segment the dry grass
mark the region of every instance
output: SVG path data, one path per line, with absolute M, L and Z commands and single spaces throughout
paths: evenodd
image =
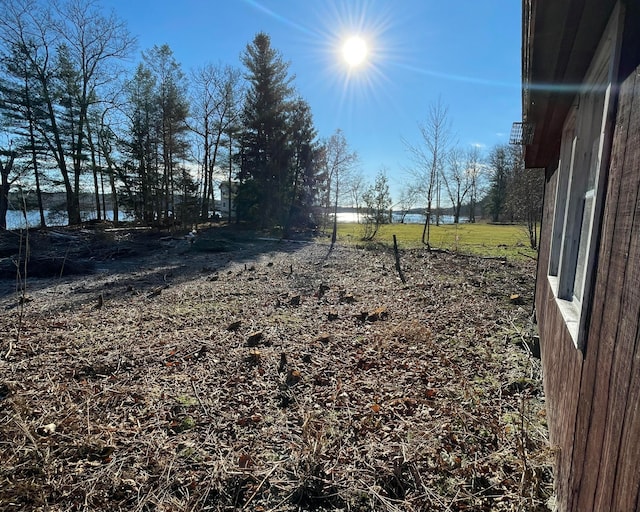
M 286 511 L 293 510 L 410 511 L 437 510 L 543 510 L 552 490 L 538 361 L 520 346 L 532 336 L 527 320 L 531 308 L 532 264 L 428 255 L 418 250 L 403 253 L 402 264 L 409 283 L 403 287 L 393 270 L 393 256 L 387 252 L 338 247 L 326 258 L 326 245 L 258 241 L 236 243 L 234 252 L 195 253 L 182 240 L 167 241 L 162 253 L 126 269 L 122 262 L 100 263 L 104 271 L 88 277 L 37 279 L 27 283 L 28 296 L 20 339 L 0 364 L 0 510 L 131 510 L 135 511 L 220 510 Z M 17 336 L 15 294 L 2 298 L 2 348 Z M 509 303 L 511 292 L 526 297 L 524 306 Z

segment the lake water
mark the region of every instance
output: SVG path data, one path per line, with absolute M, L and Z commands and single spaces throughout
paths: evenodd
M 24 229 L 28 223 L 28 227 L 40 227 L 40 217 L 38 211 L 27 211 L 27 223 L 25 223 L 25 219 L 22 211 L 14 210 L 7 211 L 7 229 Z M 63 213 L 54 213 L 49 211 L 45 211 L 45 217 L 47 226 L 62 226 L 67 225 L 67 215 Z M 359 217 L 363 221 L 363 215 L 352 212 L 341 212 L 337 214 L 338 222 L 357 222 Z M 406 223 L 423 224 L 425 220 L 425 216 L 421 214 L 406 214 L 404 221 Z M 95 212 L 83 212 L 82 217 L 83 221 L 88 221 L 96 218 Z M 453 223 L 453 216 L 449 215 L 444 215 L 440 217 L 440 223 L 449 224 Z M 401 217 L 400 213 L 394 212 L 392 218 L 394 223 L 400 223 Z M 131 220 L 122 212 L 120 212 L 120 220 Z M 107 219 L 112 220 L 113 216 L 111 211 L 107 211 Z M 467 218 L 461 218 L 461 222 L 465 222 Z
M 8 230 L 17 229 L 25 229 L 27 226 L 31 228 L 40 226 L 40 216 L 38 211 L 27 211 L 26 222 L 23 212 L 18 210 L 8 210 L 6 219 Z M 45 210 L 45 220 L 48 226 L 64 226 L 68 224 L 68 216 L 64 213 L 56 213 Z M 95 212 L 83 212 L 81 215 L 83 221 L 89 221 L 96 218 Z M 131 220 L 121 211 L 119 215 L 120 220 Z M 108 211 L 106 215 L 108 220 L 113 220 L 113 211 Z
M 341 212 L 337 214 L 338 222 L 350 223 L 357 222 L 359 217 L 362 222 L 364 216 L 355 212 Z M 423 224 L 425 221 L 425 215 L 412 213 L 406 215 L 404 219 L 404 223 L 409 224 Z M 440 215 L 440 223 L 447 224 L 452 224 L 455 218 L 451 215 Z M 400 223 L 402 218 L 401 214 L 393 211 L 392 218 L 393 223 Z M 467 219 L 461 217 L 460 221 L 465 223 Z

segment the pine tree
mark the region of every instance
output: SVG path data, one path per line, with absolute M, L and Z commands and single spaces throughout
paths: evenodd
M 161 175 L 161 218 L 175 224 L 177 209 L 176 194 L 182 194 L 181 206 L 191 199 L 183 194 L 188 190 L 192 190 L 192 185 L 185 182 L 192 178 L 179 165 L 187 159 L 188 147 L 187 135 L 188 127 L 186 122 L 189 108 L 186 93 L 185 79 L 180 65 L 175 59 L 169 46 L 165 44 L 159 47 L 155 46 L 147 53 L 142 54 L 145 64 L 154 76 L 156 84 L 155 96 L 158 107 L 158 116 L 156 129 L 159 148 L 159 168 Z
M 489 164 L 491 171 L 489 198 L 489 208 L 493 222 L 498 222 L 502 217 L 505 212 L 505 208 L 507 201 L 508 185 L 512 171 L 511 162 L 509 158 L 508 146 L 504 145 L 499 145 L 494 147 L 489 156 Z
M 29 73 L 30 94 L 38 108 L 36 130 L 42 145 L 46 146 L 48 157 L 54 160 L 66 192 L 66 206 L 69 224 L 78 224 L 81 220 L 79 199 L 81 175 L 86 169 L 87 153 L 87 126 L 90 108 L 98 101 L 99 90 L 115 76 L 111 63 L 127 55 L 134 41 L 122 23 L 114 15 L 103 16 L 95 0 L 70 0 L 64 3 L 52 2 L 48 4 L 31 0 L 16 0 L 0 3 L 0 36 L 7 50 L 18 51 Z
M 42 116 L 43 108 L 38 95 L 33 92 L 38 89 L 33 77 L 33 71 L 28 61 L 24 59 L 24 53 L 19 46 L 14 45 L 3 55 L 2 63 L 5 74 L 0 80 L 0 116 L 3 128 L 12 141 L 8 154 L 11 158 L 3 165 L 2 194 L 0 198 L 0 226 L 4 226 L 8 202 L 9 189 L 18 176 L 30 180 L 29 169 L 33 174 L 41 227 L 45 227 L 46 223 L 42 198 L 41 179 L 41 159 L 46 155 L 46 147 L 39 138 L 37 131 L 44 121 Z M 14 172 L 17 166 L 13 165 L 16 158 L 22 162 L 20 174 Z
M 159 159 L 157 153 L 158 143 L 155 129 L 160 125 L 158 118 L 158 106 L 155 95 L 156 80 L 152 73 L 144 64 L 140 63 L 136 69 L 135 75 L 126 84 L 127 107 L 126 111 L 128 122 L 127 134 L 121 140 L 121 151 L 125 158 L 119 173 L 119 177 L 124 186 L 124 192 L 123 203 L 132 210 L 136 219 L 142 220 L 149 225 L 153 222 L 157 212 L 154 206 L 158 203 L 155 199 L 159 191 L 160 181 L 157 163 Z
M 318 144 L 316 140 L 317 133 L 315 129 L 309 104 L 301 98 L 297 98 L 293 103 L 293 108 L 290 115 L 291 173 L 288 194 L 288 204 L 289 208 L 285 226 L 285 235 L 293 227 L 306 227 L 309 223 L 314 205 L 317 199 L 318 185 L 318 171 L 317 162 Z
M 238 193 L 238 213 L 239 217 L 252 222 L 257 222 L 263 227 L 284 223 L 288 212 L 287 190 L 291 183 L 291 150 L 289 142 L 288 113 L 291 108 L 290 101 L 293 91 L 290 85 L 292 79 L 288 74 L 288 63 L 284 62 L 279 52 L 271 47 L 270 37 L 264 33 L 258 33 L 252 43 L 248 45 L 242 57 L 242 61 L 247 71 L 245 77 L 249 82 L 243 113 L 243 132 L 240 138 L 240 185 Z

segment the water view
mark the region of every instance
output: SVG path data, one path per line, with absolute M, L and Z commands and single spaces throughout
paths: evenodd
M 6 219 L 7 229 L 9 230 L 41 227 L 39 210 L 30 210 L 26 212 L 26 219 L 24 212 L 19 210 L 8 210 Z M 45 222 L 48 227 L 57 226 L 64 226 L 68 224 L 68 215 L 64 212 L 45 210 Z M 94 220 L 96 216 L 95 212 L 91 211 L 81 212 L 82 221 L 87 221 Z M 124 213 L 120 212 L 120 220 L 131 220 L 131 218 Z M 106 216 L 108 220 L 113 220 L 113 211 L 107 211 Z
M 405 214 L 403 220 L 403 214 L 400 212 L 392 212 L 392 223 L 421 224 L 425 222 L 425 215 L 414 213 Z M 339 212 L 337 215 L 338 222 L 349 223 L 362 222 L 365 216 L 356 212 Z M 454 217 L 451 215 L 440 215 L 440 223 L 447 224 L 454 224 Z M 461 217 L 459 222 L 467 222 L 467 217 Z

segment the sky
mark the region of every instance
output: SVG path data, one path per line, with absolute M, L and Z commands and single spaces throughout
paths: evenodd
M 101 4 L 126 22 L 130 31 L 138 40 L 138 51 L 132 60 L 139 61 L 140 52 L 167 43 L 185 72 L 208 63 L 241 66 L 240 56 L 259 31 L 270 35 L 272 45 L 290 65 L 296 91 L 310 104 L 319 137 L 327 138 L 338 129 L 342 130 L 351 149 L 358 152 L 361 171 L 371 182 L 379 170 L 386 170 L 395 200 L 404 184 L 411 180 L 410 170 L 414 164 L 406 145 L 420 145 L 419 124 L 426 121 L 430 107 L 439 102 L 448 108 L 448 118 L 456 145 L 463 149 L 476 145 L 485 156 L 495 145 L 507 143 L 512 122 L 521 120 L 521 99 L 520 94 L 521 4 L 518 0 L 117 0 L 101 0 Z M 368 52 L 365 61 L 358 66 L 349 66 L 341 55 L 344 42 L 354 34 L 365 40 Z

